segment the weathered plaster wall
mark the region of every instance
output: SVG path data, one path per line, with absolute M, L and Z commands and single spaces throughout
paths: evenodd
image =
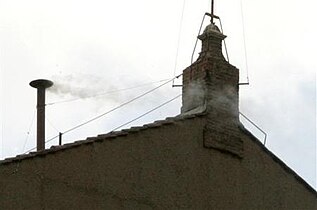
M 181 209 L 289 209 L 317 209 L 317 196 L 309 190 L 276 162 L 256 143 L 245 134 L 241 133 L 241 137 L 244 142 L 244 158 L 240 159 L 230 154 L 203 147 L 203 132 L 205 125 L 205 119 L 196 117 L 164 126 L 144 130 L 110 140 L 84 145 L 47 155 L 24 160 L 19 163 L 15 162 L 0 165 L 0 209 Z

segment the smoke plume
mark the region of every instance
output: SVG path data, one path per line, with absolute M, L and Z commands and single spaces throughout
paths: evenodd
M 186 89 L 183 98 L 184 98 L 183 103 L 183 111 L 188 111 L 192 109 L 196 108 L 200 106 L 203 106 L 205 102 L 205 92 L 202 84 L 198 81 L 199 82 L 194 82 L 190 83 L 188 87 Z
M 92 75 L 84 74 L 78 74 L 74 75 L 68 75 L 64 76 L 54 75 L 52 78 L 54 85 L 47 90 L 50 92 L 64 98 L 82 98 L 82 99 L 100 95 L 107 94 L 107 99 L 116 100 L 120 99 L 118 93 L 114 94 L 110 94 L 119 89 L 116 86 L 102 78 L 97 77 Z

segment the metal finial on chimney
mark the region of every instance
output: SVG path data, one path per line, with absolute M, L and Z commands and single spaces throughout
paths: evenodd
M 33 87 L 37 89 L 37 151 L 40 151 L 45 149 L 45 89 L 50 87 L 54 84 L 53 83 L 52 81 L 42 79 L 38 79 L 31 82 L 30 81 L 30 86 Z
M 211 5 L 211 18 L 210 22 L 213 23 L 214 13 L 214 0 L 212 0 Z

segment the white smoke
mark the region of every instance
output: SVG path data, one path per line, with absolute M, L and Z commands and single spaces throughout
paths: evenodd
M 197 81 L 198 82 L 193 82 L 189 84 L 185 91 L 183 109 L 187 111 L 204 105 L 205 101 L 205 92 L 203 86 L 201 82 Z
M 196 82 L 191 82 L 188 86 L 185 91 L 183 109 L 184 112 L 191 110 L 201 107 L 212 105 L 212 107 L 221 110 L 226 110 L 230 112 L 234 115 L 238 115 L 238 108 L 237 93 L 235 87 L 225 86 L 221 89 L 215 90 L 209 89 L 212 87 L 207 87 L 208 90 L 205 89 L 203 82 L 199 81 L 194 81 Z
M 80 74 L 65 75 L 55 75 L 50 78 L 55 83 L 52 87 L 48 89 L 48 92 L 52 94 L 51 100 L 46 104 L 52 105 L 55 104 L 75 101 L 83 99 L 88 102 L 92 102 L 97 110 L 107 105 L 121 104 L 126 102 L 145 93 L 162 84 L 168 80 L 152 81 L 134 81 L 126 77 L 117 81 L 108 77 L 107 79 L 88 74 Z M 141 99 L 136 101 L 137 103 L 132 103 L 138 105 L 138 107 L 156 105 L 166 98 L 171 92 L 169 84 L 152 92 Z M 139 101 L 143 102 L 140 105 L 138 102 Z
M 110 81 L 93 75 L 87 74 L 80 74 L 76 74 L 66 75 L 55 75 L 51 78 L 54 83 L 52 87 L 48 89 L 49 92 L 55 95 L 64 99 L 66 98 L 71 100 L 74 99 L 100 98 L 102 96 L 106 97 L 108 101 L 116 101 L 120 100 L 120 94 L 118 91 L 119 87 L 115 85 L 115 81 Z
M 238 108 L 237 110 L 238 104 L 238 97 L 235 87 L 229 86 L 224 86 L 222 89 L 214 92 L 211 100 L 212 105 L 221 109 L 225 109 L 229 111 L 234 115 L 238 114 Z
M 116 90 L 115 86 L 103 79 L 92 75 L 82 74 L 75 74 L 77 75 L 56 76 L 58 75 L 53 76 L 52 79 L 54 83 L 54 85 L 49 89 L 48 90 L 52 93 L 59 94 L 57 95 L 64 96 L 70 95 L 72 96 L 82 98 L 90 97 L 91 96 L 98 93 Z

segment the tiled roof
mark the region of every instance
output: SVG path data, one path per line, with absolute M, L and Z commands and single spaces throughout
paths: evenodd
M 25 159 L 29 159 L 34 157 L 43 156 L 57 152 L 80 146 L 102 141 L 111 140 L 118 137 L 130 135 L 128 134 L 132 133 L 139 132 L 144 130 L 161 127 L 167 125 L 174 124 L 179 121 L 196 118 L 197 117 L 201 117 L 206 115 L 205 111 L 200 110 L 199 112 L 193 113 L 188 113 L 183 115 L 179 115 L 175 117 L 169 117 L 164 120 L 159 120 L 152 123 L 137 127 L 132 127 L 128 129 L 124 129 L 120 131 L 114 131 L 106 134 L 102 134 L 95 137 L 89 137 L 85 140 L 81 140 L 59 146 L 53 146 L 50 148 L 42 151 L 36 152 L 31 152 L 27 154 L 18 155 L 15 157 L 9 158 L 3 159 L 5 160 L 0 161 L 0 166 L 3 165 L 21 161 Z M 281 160 L 270 151 L 250 132 L 240 123 L 239 129 L 245 134 L 259 146 L 266 153 L 287 172 L 292 175 L 295 179 L 301 183 L 310 191 L 317 197 L 317 191 L 312 187 L 294 171 L 289 167 Z
M 275 155 L 259 141 L 256 137 L 241 124 L 240 123 L 239 129 L 240 127 L 240 130 L 248 136 L 249 136 L 251 140 L 252 140 L 266 153 L 277 163 L 287 172 L 295 177 L 295 179 L 299 181 L 301 183 L 310 191 L 317 197 L 317 191 L 311 186 L 302 178 L 293 170 L 289 167 L 280 159 Z
M 109 133 L 99 135 L 95 137 L 89 137 L 85 140 L 81 140 L 70 143 L 65 144 L 58 146 L 53 146 L 48 149 L 42 150 L 44 151 L 32 152 L 25 154 L 18 155 L 15 157 L 7 158 L 0 161 L 0 166 L 14 162 L 20 161 L 31 158 L 45 155 L 50 154 L 83 145 L 90 144 L 97 142 L 109 140 L 113 139 L 117 137 L 126 136 L 133 133 L 148 129 L 161 127 L 161 126 L 173 124 L 179 121 L 196 118 L 197 117 L 207 115 L 204 111 L 203 112 L 193 113 L 191 114 L 179 115 L 175 117 L 169 117 L 164 120 L 159 120 L 152 123 L 146 124 L 142 126 L 136 127 L 132 127 L 128 129 L 124 129 L 120 131 L 113 131 Z

